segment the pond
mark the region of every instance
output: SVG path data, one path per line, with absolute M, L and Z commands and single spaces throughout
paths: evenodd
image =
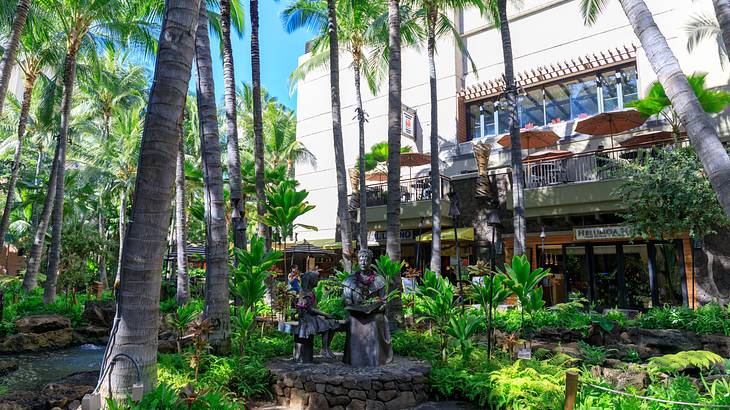
M 48 352 L 28 353 L 10 356 L 0 356 L 0 360 L 5 359 L 10 359 L 18 362 L 18 370 L 10 373 L 0 380 L 0 386 L 6 386 L 10 392 L 23 390 L 28 391 L 40 388 L 48 383 L 57 381 L 73 373 L 98 370 L 104 353 L 104 346 L 86 344 L 76 347 Z

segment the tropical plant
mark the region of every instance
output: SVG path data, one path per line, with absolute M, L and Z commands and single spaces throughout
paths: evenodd
M 493 312 L 496 307 L 511 295 L 511 291 L 504 285 L 505 276 L 494 273 L 488 265 L 482 261 L 478 261 L 476 265 L 469 266 L 468 271 L 475 276 L 481 277 L 481 281 L 475 283 L 472 287 L 474 297 L 479 304 L 484 315 L 484 320 L 487 320 L 489 309 Z
M 197 26 L 199 1 L 167 0 L 165 9 L 157 56 L 155 73 L 142 138 L 136 188 L 134 192 L 134 206 L 122 260 L 122 274 L 120 278 L 119 291 L 124 297 L 119 300 L 117 314 L 127 319 L 107 348 L 109 355 L 103 364 L 104 368 L 110 364 L 108 359 L 121 352 L 136 358 L 142 374 L 142 382 L 148 386 L 153 386 L 156 373 L 156 340 L 159 327 L 159 305 L 162 264 L 171 211 L 172 191 L 175 175 L 175 160 L 178 148 L 179 128 L 169 126 L 182 120 L 195 48 L 195 30 L 191 30 L 190 25 Z M 136 379 L 134 366 L 116 368 L 114 376 L 108 382 L 100 379 L 100 385 L 109 387 L 116 397 L 128 394 L 131 382 Z M 101 391 L 103 396 L 110 396 L 105 387 Z
M 424 315 L 418 320 L 429 320 L 433 328 L 438 335 L 440 344 L 441 360 L 445 362 L 447 359 L 447 345 L 446 330 L 455 307 L 455 290 L 453 286 L 446 277 L 441 276 L 430 270 L 425 270 L 423 277 L 423 284 L 417 288 L 417 294 L 423 298 L 423 305 Z
M 532 271 L 529 260 L 525 255 L 520 256 L 514 255 L 511 265 L 505 264 L 505 269 L 500 274 L 505 276 L 504 285 L 516 296 L 519 301 L 521 309 L 521 326 L 520 333 L 521 337 L 525 338 L 525 314 L 531 314 L 540 310 L 546 302 L 542 299 L 543 289 L 540 285 L 541 281 L 551 274 L 549 269 L 538 268 Z
M 260 238 L 267 238 L 267 246 L 270 246 L 270 236 L 263 219 L 266 211 L 265 206 L 266 197 L 265 188 L 264 141 L 261 96 L 260 60 L 259 43 L 259 19 L 258 0 L 250 0 L 249 12 L 251 23 L 251 51 L 252 91 L 252 108 L 254 143 L 253 153 L 255 168 L 255 183 L 256 199 L 257 221 L 257 232 Z
M 607 353 L 605 348 L 601 346 L 594 346 L 587 343 L 582 340 L 578 342 L 578 347 L 581 354 L 583 358 L 584 363 L 590 366 L 597 366 L 602 365 L 605 361 Z
M 730 49 L 730 1 L 726 0 L 712 0 L 716 16 L 721 30 L 722 36 L 722 42 L 725 48 L 726 52 Z
M 682 124 L 678 113 L 667 96 L 663 86 L 658 82 L 654 82 L 650 87 L 646 96 L 642 99 L 630 102 L 628 106 L 633 107 L 645 117 L 659 116 L 663 117 L 666 122 L 671 125 L 675 141 L 679 141 Z M 714 90 L 706 88 L 706 74 L 695 74 L 685 77 L 693 91 L 704 112 L 712 114 L 722 112 L 730 103 L 730 92 L 722 90 Z
M 10 288 L 17 286 L 20 282 L 20 278 L 16 276 L 0 275 L 0 322 L 3 322 L 4 310 L 5 291 Z
M 177 331 L 176 344 L 178 354 L 182 354 L 182 345 L 181 343 L 188 327 L 198 316 L 200 312 L 195 304 L 186 304 L 177 308 L 175 312 L 167 317 L 168 324 L 169 324 Z
M 263 297 L 267 290 L 266 283 L 267 279 L 270 275 L 270 270 L 274 265 L 280 261 L 283 255 L 281 251 L 265 251 L 265 239 L 257 236 L 252 236 L 249 242 L 250 250 L 234 249 L 233 252 L 238 264 L 231 269 L 231 282 L 230 284 L 231 292 L 242 301 L 243 309 L 251 309 L 255 316 L 257 314 L 256 305 Z
M 385 300 L 389 302 L 395 298 L 400 296 L 400 289 L 396 288 L 391 290 L 391 285 L 395 277 L 399 276 L 406 263 L 405 261 L 397 262 L 393 261 L 386 255 L 381 255 L 372 266 L 375 271 L 385 279 Z
M 243 357 L 245 353 L 246 346 L 250 336 L 250 330 L 255 320 L 255 310 L 249 307 L 249 308 L 243 308 L 237 309 L 235 315 L 233 315 L 231 320 L 234 331 L 233 334 L 233 341 L 238 347 L 239 355 Z
M 690 17 L 690 21 L 685 26 L 685 31 L 687 34 L 687 49 L 691 54 L 704 40 L 713 40 L 716 42 L 721 65 L 725 66 L 728 55 L 728 51 L 724 42 L 722 33 L 718 22 L 716 18 L 709 14 L 697 14 Z
M 445 330 L 446 334 L 454 338 L 460 350 L 461 356 L 461 360 L 465 363 L 469 362 L 472 356 L 474 350 L 474 346 L 471 339 L 478 329 L 478 327 L 481 322 L 481 318 L 465 313 L 450 316 L 448 325 Z
M 31 0 L 19 0 L 16 7 L 9 34 L 3 48 L 4 52 L 0 61 L 0 116 L 2 116 L 5 97 L 9 84 L 12 71 L 15 61 L 15 56 L 20 43 L 20 39 L 30 8 Z M 1 7 L 7 7 L 5 4 Z
M 664 87 L 668 98 L 677 111 L 680 120 L 688 134 L 690 142 L 697 154 L 726 215 L 730 218 L 730 157 L 723 147 L 712 120 L 704 111 L 685 76 L 677 59 L 653 18 L 652 14 L 644 0 L 619 0 L 629 22 L 640 42 L 659 81 Z M 586 24 L 593 24 L 610 0 L 581 0 L 581 10 Z
M 664 372 L 675 374 L 691 366 L 703 370 L 708 370 L 715 366 L 720 366 L 724 365 L 724 360 L 721 356 L 709 351 L 697 350 L 695 351 L 682 351 L 675 354 L 668 354 L 663 356 L 650 358 L 647 366 L 650 371 Z

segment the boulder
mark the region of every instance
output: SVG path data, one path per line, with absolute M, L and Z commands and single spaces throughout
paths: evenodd
M 579 330 L 553 327 L 543 327 L 535 332 L 532 337 L 534 339 L 539 339 L 554 342 L 576 342 L 583 339 L 581 332 Z
M 85 303 L 82 315 L 82 319 L 92 325 L 105 328 L 110 329 L 113 323 L 116 311 L 116 306 L 114 301 L 108 300 L 102 301 L 90 300 Z
M 105 345 L 108 341 L 110 331 L 107 327 L 103 327 L 94 325 L 87 325 L 74 329 L 74 339 L 76 344 L 84 344 L 88 343 L 101 345 Z
M 627 386 L 631 386 L 641 390 L 649 385 L 649 378 L 647 373 L 638 365 L 631 364 L 625 369 L 609 368 L 598 366 L 593 366 L 590 371 L 593 376 L 604 380 L 611 384 L 615 388 L 619 390 L 624 390 Z
M 14 323 L 18 333 L 44 333 L 52 331 L 71 328 L 71 324 L 69 319 L 63 316 L 55 314 L 50 315 L 37 315 L 29 316 L 16 320 Z
M 71 328 L 54 330 L 43 333 L 19 333 L 11 335 L 0 341 L 0 354 L 8 354 L 28 352 L 35 352 L 45 350 L 51 350 L 64 348 L 72 345 L 74 341 L 73 332 Z
M 77 408 L 84 395 L 93 391 L 98 375 L 98 371 L 75 373 L 56 382 L 48 384 L 38 391 L 25 391 L 15 392 L 0 399 L 0 410 L 30 409 L 37 410 L 43 410 L 57 408 L 64 409 L 73 409 Z
M 692 350 L 701 350 L 703 347 L 701 339 L 697 334 L 673 329 L 651 329 L 629 328 L 625 330 L 626 336 L 641 349 L 636 349 L 640 353 L 647 350 L 651 351 L 651 356 L 658 356 L 677 353 L 681 351 Z
M 730 337 L 728 336 L 716 334 L 701 335 L 702 349 L 713 352 L 725 358 L 730 357 Z
M 2 359 L 4 360 L 0 360 L 0 376 L 3 376 L 18 369 L 18 364 L 15 360 L 7 359 Z

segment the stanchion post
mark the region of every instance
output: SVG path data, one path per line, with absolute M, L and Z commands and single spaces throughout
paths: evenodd
M 578 374 L 574 372 L 568 371 L 566 374 L 566 386 L 565 395 L 564 410 L 573 410 L 576 402 L 576 398 L 578 386 Z

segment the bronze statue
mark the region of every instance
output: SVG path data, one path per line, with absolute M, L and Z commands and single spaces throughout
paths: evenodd
M 377 274 L 370 267 L 373 252 L 363 248 L 358 254 L 360 270 L 348 276 L 343 282 L 343 298 L 345 309 L 349 313 L 343 362 L 358 367 L 376 367 L 392 362 L 393 356 L 389 326 L 387 318 L 384 313 L 387 302 L 385 292 L 385 278 Z
M 307 339 L 321 333 L 322 337 L 322 346 L 321 355 L 326 358 L 332 359 L 336 356 L 330 351 L 330 343 L 335 331 L 339 327 L 339 323 L 332 316 L 317 309 L 317 302 L 313 290 L 316 286 L 319 279 L 319 272 L 308 271 L 301 277 L 301 289 L 297 300 L 295 304 L 299 314 L 299 324 L 297 337 L 301 339 Z

